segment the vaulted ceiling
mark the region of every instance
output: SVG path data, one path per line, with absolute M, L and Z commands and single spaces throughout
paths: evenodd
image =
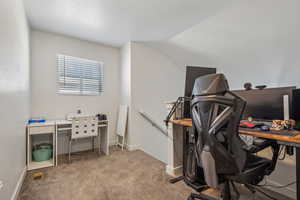
M 210 16 L 214 15 L 225 7 L 231 4 L 232 0 L 133 0 L 24 0 L 27 15 L 31 26 L 36 29 L 48 31 L 67 35 L 90 41 L 98 42 L 115 46 L 120 46 L 129 41 L 159 41 L 166 40 L 175 35 L 182 32 Z

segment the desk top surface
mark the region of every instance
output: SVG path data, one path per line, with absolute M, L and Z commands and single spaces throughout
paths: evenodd
M 56 122 L 55 120 L 48 120 L 45 122 L 39 123 L 35 123 L 27 124 L 28 127 L 33 127 L 48 126 L 55 126 Z
M 45 126 L 49 126 L 62 125 L 71 125 L 72 123 L 72 121 L 70 120 L 66 120 L 62 119 L 60 120 L 46 120 L 46 122 L 42 123 L 33 123 L 26 125 L 29 127 Z M 108 122 L 108 120 L 100 120 L 97 122 Z
M 255 129 L 248 129 L 242 128 L 239 130 L 240 134 L 248 135 L 261 138 L 277 140 L 278 141 L 280 141 L 292 143 L 296 143 L 300 144 L 300 131 L 293 130 L 289 131 L 284 130 L 282 133 L 278 134 L 278 131 L 275 131 L 263 132 L 259 130 Z M 192 126 L 192 120 L 190 119 L 182 119 L 180 120 L 171 120 L 170 122 L 177 125 L 181 126 L 190 127 Z M 284 135 L 284 133 L 287 133 L 287 135 Z

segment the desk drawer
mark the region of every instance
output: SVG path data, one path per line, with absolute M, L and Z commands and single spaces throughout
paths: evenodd
M 30 127 L 29 129 L 29 133 L 30 135 L 37 134 L 50 133 L 54 133 L 55 129 L 55 127 L 53 126 L 39 126 L 37 127 Z

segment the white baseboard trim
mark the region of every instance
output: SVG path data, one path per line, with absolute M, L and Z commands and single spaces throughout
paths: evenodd
M 175 168 L 169 165 L 166 165 L 166 173 L 171 176 L 174 177 L 176 177 L 182 175 L 182 173 L 183 167 L 181 166 L 175 167 Z
M 129 151 L 140 150 L 140 148 L 141 150 L 140 145 L 126 145 L 126 146 Z
M 27 167 L 25 166 L 20 176 L 14 191 L 13 196 L 12 194 L 11 200 L 17 200 L 22 186 L 26 175 L 27 169 Z

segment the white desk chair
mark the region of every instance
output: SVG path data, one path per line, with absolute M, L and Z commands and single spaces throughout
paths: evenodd
M 97 120 L 96 116 L 85 116 L 83 117 L 76 117 L 72 118 L 72 127 L 71 136 L 69 142 L 69 162 L 71 161 L 72 141 L 77 139 L 86 138 L 92 138 L 93 146 L 94 148 L 94 137 L 98 136 L 98 118 Z

